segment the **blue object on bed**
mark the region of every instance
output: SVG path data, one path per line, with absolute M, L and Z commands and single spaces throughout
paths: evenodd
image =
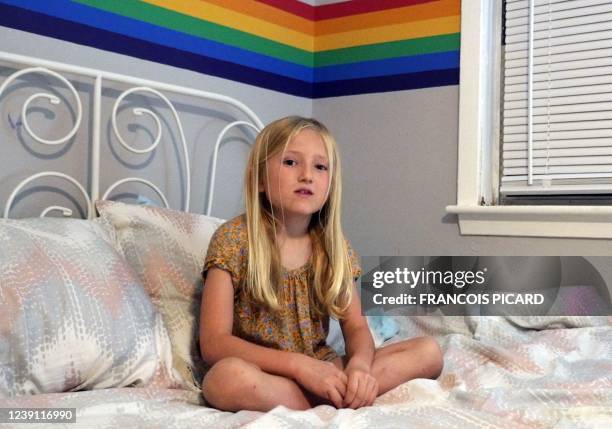
M 385 341 L 397 335 L 399 331 L 399 325 L 392 316 L 386 316 L 383 310 L 379 308 L 373 308 L 366 312 L 368 323 L 372 331 L 380 338 Z

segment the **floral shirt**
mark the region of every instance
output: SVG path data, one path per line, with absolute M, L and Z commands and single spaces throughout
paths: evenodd
M 338 355 L 325 343 L 329 330 L 329 316 L 319 316 L 312 306 L 309 297 L 309 286 L 312 270 L 310 262 L 299 268 L 291 270 L 283 269 L 283 281 L 279 295 L 281 309 L 275 312 L 249 300 L 240 290 L 246 275 L 248 250 L 246 220 L 244 214 L 221 225 L 211 239 L 203 270 L 203 276 L 210 267 L 217 267 L 229 272 L 234 288 L 234 304 L 233 335 L 257 344 L 275 349 L 302 353 L 321 360 L 332 360 Z M 361 272 L 356 253 L 349 246 L 349 252 L 352 264 L 353 277 L 358 278 Z

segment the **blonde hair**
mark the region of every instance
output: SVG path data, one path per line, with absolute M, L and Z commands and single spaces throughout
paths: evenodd
M 335 141 L 325 126 L 316 120 L 294 116 L 290 116 L 275 121 L 266 126 L 257 137 L 249 157 L 245 178 L 245 186 L 244 190 L 248 244 L 248 259 L 245 291 L 251 299 L 274 310 L 280 309 L 278 292 L 283 276 L 279 252 L 276 243 L 276 218 L 264 192 L 260 192 L 261 174 L 267 174 L 267 162 L 269 158 L 284 150 L 289 142 L 300 132 L 305 129 L 315 130 L 324 141 L 329 161 L 329 173 L 328 198 L 319 212 L 313 214 L 309 227 L 312 249 L 313 274 L 311 280 L 310 296 L 311 302 L 318 313 L 331 315 L 336 318 L 342 318 L 351 301 L 353 280 L 351 262 L 341 226 L 341 172 L 337 146 Z

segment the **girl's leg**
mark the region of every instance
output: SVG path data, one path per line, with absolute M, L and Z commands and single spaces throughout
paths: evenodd
M 311 405 L 301 387 L 293 381 L 284 377 L 270 374 L 263 371 L 256 365 L 238 358 L 226 358 L 219 361 L 208 370 L 202 382 L 202 392 L 205 400 L 216 408 L 228 411 L 250 410 L 259 411 L 268 411 L 279 405 L 283 405 L 289 408 L 299 410 L 310 409 Z
M 407 381 L 417 378 L 436 378 L 440 375 L 443 365 L 442 353 L 436 340 L 431 337 L 420 337 L 388 345 L 376 350 L 372 366 L 372 375 L 377 379 L 379 386 L 379 395 L 388 391 Z M 334 362 L 339 368 L 343 369 L 346 363 L 341 358 L 337 358 Z
M 438 377 L 442 371 L 443 365 L 443 356 L 437 341 L 432 337 L 419 337 L 392 344 L 377 350 L 373 364 L 373 373 L 379 384 L 379 395 L 388 391 L 407 381 L 417 378 L 425 378 L 434 379 Z

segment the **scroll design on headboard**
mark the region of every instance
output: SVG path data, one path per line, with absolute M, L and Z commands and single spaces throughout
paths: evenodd
M 7 202 L 4 213 L 4 217 L 7 218 L 14 200 L 23 187 L 31 182 L 36 180 L 41 177 L 57 177 L 65 179 L 74 184 L 85 198 L 87 202 L 88 219 L 92 213 L 92 206 L 91 199 L 85 189 L 77 180 L 70 176 L 60 172 L 50 171 L 52 172 L 41 172 L 28 177 L 19 184 L 12 192 Z M 53 205 L 44 209 L 40 216 L 43 217 L 51 211 L 61 211 L 64 217 L 68 217 L 72 216 L 72 210 L 66 207 Z
M 77 92 L 73 85 L 65 78 L 61 75 L 51 70 L 41 67 L 31 67 L 16 72 L 10 75 L 0 86 L 0 98 L 7 87 L 18 78 L 27 74 L 46 74 L 58 79 L 70 90 L 76 101 L 77 113 L 75 124 L 68 134 L 56 140 L 50 140 L 42 138 L 35 133 L 30 126 L 27 117 L 28 110 L 31 102 L 36 99 L 40 98 L 48 100 L 51 105 L 59 105 L 61 101 L 58 97 L 48 93 L 40 92 L 34 94 L 27 98 L 22 107 L 21 114 L 21 120 L 25 130 L 36 142 L 47 145 L 57 145 L 64 144 L 75 135 L 80 126 L 82 119 L 82 104 Z M 3 217 L 7 218 L 14 200 L 23 187 L 31 182 L 43 177 L 57 177 L 65 179 L 74 184 L 85 198 L 87 205 L 88 217 L 91 216 L 92 207 L 91 198 L 81 184 L 75 178 L 60 172 L 50 171 L 48 172 L 43 172 L 32 175 L 22 181 L 13 191 L 7 201 L 4 212 Z M 41 218 L 53 211 L 61 211 L 64 216 L 71 216 L 73 211 L 68 208 L 54 205 L 44 209 L 40 215 Z
M 216 170 L 218 155 L 219 150 L 221 142 L 226 133 L 232 128 L 236 126 L 241 125 L 247 126 L 251 128 L 258 133 L 261 131 L 261 127 L 258 127 L 249 122 L 243 121 L 235 121 L 225 126 L 219 135 L 216 141 L 213 154 L 213 161 L 212 165 L 211 178 L 209 186 L 208 195 L 208 199 L 206 209 L 206 215 L 210 216 L 211 214 L 213 197 L 214 195 L 214 189 L 216 177 Z
M 14 54 L 0 51 L 0 60 L 29 67 L 16 72 L 4 81 L 0 87 L 0 97 L 6 87 L 25 73 L 45 73 L 58 79 L 69 88 L 77 103 L 77 118 L 73 129 L 65 136 L 56 140 L 46 140 L 35 134 L 29 125 L 26 115 L 29 105 L 34 99 L 44 98 L 56 106 L 60 101 L 58 97 L 45 93 L 36 93 L 27 99 L 22 110 L 24 128 L 33 139 L 43 144 L 59 145 L 74 137 L 81 123 L 83 116 L 81 101 L 75 88 L 57 72 L 75 74 L 81 78 L 86 77 L 94 80 L 92 103 L 91 140 L 91 156 L 88 174 L 90 185 L 89 192 L 73 177 L 56 171 L 42 172 L 31 176 L 21 182 L 12 193 L 4 210 L 4 218 L 8 216 L 15 198 L 22 189 L 31 182 L 42 177 L 51 176 L 67 180 L 77 187 L 87 201 L 87 218 L 91 219 L 94 215 L 93 202 L 99 198 L 100 166 L 102 90 L 103 82 L 113 82 L 132 87 L 120 94 L 115 102 L 111 117 L 113 133 L 124 148 L 133 153 L 147 153 L 153 151 L 161 141 L 162 129 L 160 117 L 154 111 L 144 108 L 135 108 L 131 111 L 136 117 L 146 115 L 153 119 L 157 128 L 155 139 L 152 145 L 144 149 L 137 149 L 126 143 L 117 126 L 117 114 L 120 103 L 129 95 L 138 92 L 157 97 L 170 109 L 177 125 L 183 150 L 182 158 L 185 164 L 185 198 L 182 210 L 188 211 L 190 206 L 191 180 L 191 166 L 183 127 L 175 107 L 162 92 L 192 97 L 222 103 L 237 110 L 247 117 L 247 121 L 237 120 L 227 125 L 217 138 L 214 154 L 212 177 L 208 192 L 207 214 L 211 212 L 214 189 L 217 158 L 221 141 L 230 128 L 243 125 L 258 131 L 263 128 L 263 123 L 249 107 L 234 98 L 216 93 L 149 80 L 67 64 Z M 152 183 L 142 178 L 128 177 L 119 180 L 108 187 L 101 198 L 107 198 L 115 188 L 129 182 L 142 183 L 155 191 L 166 207 L 169 207 L 168 201 L 160 189 Z M 54 205 L 43 209 L 41 217 L 58 210 L 65 216 L 72 216 L 72 211 L 65 207 Z
M 175 108 L 168 98 L 158 91 L 148 87 L 137 87 L 124 91 L 117 99 L 114 105 L 111 117 L 113 132 L 120 143 L 125 149 L 134 153 L 141 154 L 148 153 L 155 149 L 161 140 L 162 131 L 161 122 L 156 113 L 148 109 L 142 108 L 135 108 L 131 110 L 136 116 L 149 115 L 155 122 L 157 131 L 155 139 L 153 143 L 150 147 L 143 149 L 137 149 L 128 144 L 123 138 L 118 130 L 117 121 L 117 116 L 118 108 L 123 99 L 130 94 L 137 92 L 148 92 L 160 98 L 170 109 L 178 127 L 183 153 L 183 159 L 185 164 L 186 186 L 185 193 L 186 197 L 183 209 L 185 212 L 189 211 L 191 184 L 190 163 L 186 141 L 181 121 Z M 161 190 L 151 182 L 141 178 L 135 177 L 128 177 L 120 180 L 112 184 L 103 195 L 101 199 L 106 199 L 115 188 L 124 183 L 133 182 L 142 183 L 152 188 L 162 200 L 166 207 L 169 208 L 168 202 L 165 196 Z

